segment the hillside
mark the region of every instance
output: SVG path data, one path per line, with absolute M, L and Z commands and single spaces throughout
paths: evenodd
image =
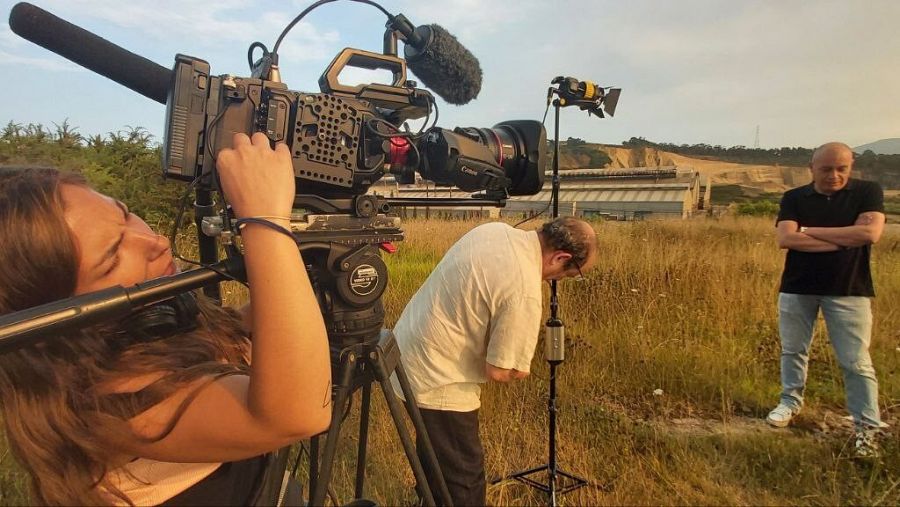
M 861 154 L 868 150 L 881 155 L 900 155 L 900 138 L 888 138 L 858 146 L 853 148 L 854 152 Z

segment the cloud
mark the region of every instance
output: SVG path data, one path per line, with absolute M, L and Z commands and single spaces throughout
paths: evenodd
M 616 118 L 603 126 L 612 130 L 630 122 L 641 136 L 651 131 L 664 132 L 658 140 L 708 141 L 751 145 L 756 123 L 773 144 L 816 144 L 825 133 L 867 131 L 872 122 L 885 126 L 900 118 L 900 69 L 890 61 L 900 50 L 900 40 L 891 21 L 900 17 L 900 2 L 871 2 L 860 4 L 833 1 L 809 2 L 716 2 L 687 0 L 675 3 L 641 1 L 618 4 L 604 1 L 562 3 L 570 12 L 592 13 L 568 17 L 564 23 L 546 22 L 539 37 L 548 41 L 542 48 L 521 37 L 520 50 L 532 56 L 532 65 L 508 65 L 505 73 L 530 74 L 532 66 L 551 77 L 556 72 L 624 87 Z M 868 121 L 862 118 L 861 111 L 873 112 Z M 591 124 L 578 120 L 580 130 Z
M 8 24 L 2 24 L 0 27 L 0 47 L 9 48 L 13 48 L 18 46 L 25 42 L 24 40 L 14 33 L 10 28 Z
M 279 49 L 280 61 L 293 62 L 313 61 L 331 58 L 334 52 L 334 46 L 340 39 L 340 34 L 336 29 L 321 31 L 316 25 L 300 20 L 285 37 Z M 272 41 L 266 43 L 274 45 L 276 39 L 294 16 L 283 13 L 267 13 L 261 16 L 257 31 L 265 34 Z M 275 48 L 269 46 L 270 51 Z
M 77 72 L 85 71 L 85 69 L 65 60 L 58 58 L 41 58 L 25 57 L 14 54 L 4 50 L 0 50 L 0 65 L 7 66 L 15 66 L 35 68 L 43 70 L 54 71 Z
M 41 7 L 65 19 L 90 19 L 101 20 L 123 28 L 133 29 L 143 34 L 160 36 L 167 35 L 177 35 L 182 36 L 187 33 L 195 33 L 201 36 L 215 34 L 227 36 L 237 30 L 246 29 L 246 24 L 239 21 L 222 21 L 220 18 L 229 12 L 243 7 L 242 3 L 232 0 L 221 0 L 213 3 L 190 0 L 179 1 L 167 0 L 121 2 L 117 0 L 44 0 Z
M 260 12 L 244 1 L 230 0 L 219 0 L 212 2 L 205 0 L 167 0 L 122 2 L 118 0 L 79 0 L 75 1 L 47 0 L 41 4 L 48 10 L 67 20 L 82 19 L 98 20 L 126 30 L 136 37 L 163 42 L 190 40 L 196 46 L 207 48 L 234 47 L 234 42 L 245 43 L 256 39 L 270 45 L 292 17 L 281 13 Z M 285 54 L 290 59 L 299 61 L 324 58 L 327 46 L 339 38 L 338 32 L 333 30 L 321 31 L 311 24 L 300 22 L 291 32 L 283 45 Z
M 418 0 L 402 0 L 399 4 L 396 12 L 391 14 L 404 13 L 414 24 L 423 25 L 435 23 L 446 28 L 463 41 L 469 43 L 514 29 L 527 20 L 540 19 L 542 9 L 546 15 L 555 11 L 548 2 L 533 0 L 507 1 L 461 0 L 441 0 L 439 8 L 435 8 L 435 3 Z
M 749 0 L 730 2 L 703 0 L 615 2 L 611 0 L 569 0 L 552 4 L 542 0 L 442 0 L 439 4 L 420 0 L 396 0 L 388 7 L 392 13 L 403 13 L 416 24 L 439 23 L 456 36 L 479 60 L 485 75 L 480 98 L 465 107 L 442 107 L 441 124 L 489 125 L 503 118 L 541 118 L 546 90 L 553 76 L 566 75 L 624 88 L 615 118 L 601 120 L 566 111 L 562 135 L 615 142 L 635 135 L 662 141 L 752 145 L 756 125 L 760 125 L 762 144 L 814 146 L 824 138 L 842 138 L 854 144 L 900 135 L 900 67 L 893 63 L 900 51 L 900 37 L 895 36 L 895 20 L 900 18 L 900 4 L 897 0 L 789 2 L 777 0 Z M 255 39 L 271 45 L 286 24 L 312 0 L 249 2 L 242 0 L 40 0 L 43 8 L 153 59 L 166 62 L 176 50 L 208 59 L 216 72 L 246 71 L 244 48 Z M 371 48 L 365 44 L 380 42 L 376 10 L 366 6 L 347 8 L 345 4 L 319 10 L 296 26 L 284 41 L 280 51 L 283 75 L 293 89 L 313 90 L 318 74 L 343 45 Z M 25 42 L 0 25 L 0 62 L 13 66 L 69 71 L 78 68 Z M 349 74 L 348 78 L 372 81 L 368 77 Z

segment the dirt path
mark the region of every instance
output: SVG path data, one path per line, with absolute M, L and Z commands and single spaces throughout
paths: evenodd
M 646 421 L 649 425 L 662 432 L 676 435 L 697 436 L 724 435 L 741 435 L 776 431 L 801 436 L 826 437 L 837 436 L 847 436 L 853 432 L 853 420 L 845 413 L 839 413 L 829 410 L 813 412 L 807 411 L 800 413 L 788 428 L 780 429 L 769 426 L 763 418 L 756 418 L 740 416 L 732 416 L 726 421 L 716 419 L 688 418 Z M 885 422 L 893 426 L 899 423 L 894 418 L 885 413 Z

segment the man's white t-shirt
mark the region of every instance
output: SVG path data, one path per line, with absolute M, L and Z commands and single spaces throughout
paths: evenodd
M 536 231 L 522 231 L 503 223 L 489 223 L 474 228 L 453 245 L 404 309 L 394 329 L 405 369 L 418 405 L 431 410 L 470 411 L 480 408 L 480 384 L 486 382 L 486 363 L 501 368 L 529 372 L 540 328 L 542 309 L 542 265 L 540 242 Z M 396 393 L 401 394 L 395 375 L 392 379 Z

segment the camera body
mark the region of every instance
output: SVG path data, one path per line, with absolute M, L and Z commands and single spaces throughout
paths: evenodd
M 322 94 L 290 91 L 284 83 L 251 77 L 212 76 L 207 61 L 177 54 L 166 114 L 166 130 L 163 147 L 164 171 L 167 176 L 189 181 L 213 170 L 215 152 L 230 147 L 233 134 L 263 132 L 273 142 L 284 142 L 291 150 L 297 186 L 306 192 L 328 198 L 362 194 L 383 175 L 383 166 L 391 152 L 388 139 L 368 128 L 380 129 L 382 134 L 392 134 L 385 127 L 385 122 L 396 124 L 426 116 L 433 98 L 426 90 L 406 86 L 406 63 L 400 58 L 348 48 L 338 55 L 320 79 Z M 375 84 L 348 87 L 336 81 L 340 71 L 348 64 L 359 67 L 391 70 L 395 79 L 391 85 Z M 372 119 L 386 120 L 373 124 Z
M 407 79 L 406 61 L 396 56 L 346 48 L 336 56 L 319 79 L 320 93 L 290 91 L 284 83 L 255 77 L 213 76 L 207 61 L 177 54 L 167 104 L 163 157 L 164 175 L 189 182 L 214 170 L 216 152 L 231 146 L 233 134 L 263 132 L 273 142 L 284 142 L 291 152 L 298 191 L 325 199 L 342 199 L 365 194 L 369 187 L 387 173 L 394 173 L 400 183 L 413 183 L 415 171 L 439 185 L 455 185 L 466 191 L 485 190 L 494 198 L 538 193 L 543 184 L 547 135 L 542 124 L 532 120 L 505 121 L 492 128 L 458 128 L 452 131 L 435 126 L 417 136 L 402 132 L 403 122 L 427 117 L 434 109 L 434 96 Z M 348 66 L 374 70 L 388 70 L 393 76 L 392 84 L 341 85 L 338 75 Z

